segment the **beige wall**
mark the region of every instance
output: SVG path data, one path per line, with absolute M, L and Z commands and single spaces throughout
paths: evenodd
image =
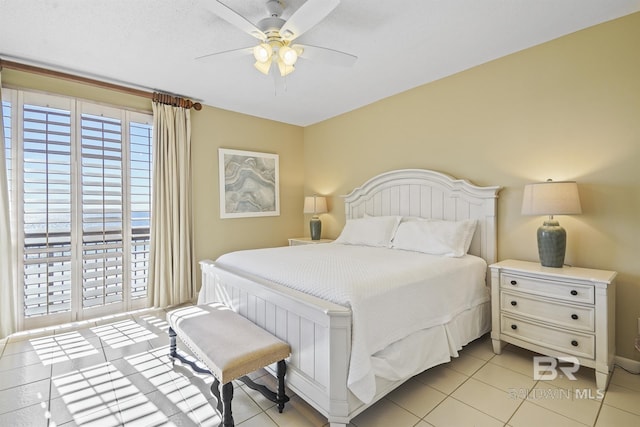
M 639 354 L 632 347 L 636 333 L 636 318 L 640 316 L 640 14 L 634 14 L 520 52 L 389 98 L 330 120 L 305 128 L 305 191 L 331 195 L 331 213 L 322 216 L 324 237 L 336 237 L 343 224 L 344 207 L 339 197 L 375 174 L 397 168 L 429 168 L 470 180 L 479 185 L 500 185 L 498 243 L 499 259 L 516 258 L 537 261 L 536 230 L 545 218 L 521 216 L 520 211 L 523 186 L 528 182 L 569 179 L 578 181 L 584 215 L 558 218 L 568 233 L 567 264 L 618 271 L 616 354 L 640 361 Z

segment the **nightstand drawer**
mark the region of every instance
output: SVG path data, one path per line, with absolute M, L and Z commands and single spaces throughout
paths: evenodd
M 500 276 L 500 285 L 502 289 L 509 289 L 566 301 L 583 303 L 594 304 L 595 300 L 595 292 L 593 286 L 577 284 L 566 283 L 559 281 L 547 280 L 504 273 Z
M 501 315 L 501 333 L 507 335 L 548 348 L 554 349 L 567 354 L 574 355 L 591 359 L 595 359 L 595 337 L 591 335 L 557 329 L 540 325 L 506 315 Z
M 588 306 L 571 305 L 520 293 L 515 293 L 503 291 L 500 298 L 501 310 L 504 312 L 514 313 L 519 315 L 529 317 L 563 327 L 591 332 L 595 331 L 595 308 Z

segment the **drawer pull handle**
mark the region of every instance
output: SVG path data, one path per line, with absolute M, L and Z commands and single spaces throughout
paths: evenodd
M 517 304 L 517 302 L 516 301 L 512 301 L 509 303 L 513 306 L 516 306 Z
M 510 284 L 515 286 L 516 284 L 517 286 L 517 282 L 516 280 L 512 280 L 511 279 Z
M 573 320 L 578 320 L 579 316 L 576 314 L 572 314 L 571 317 Z
M 571 290 L 570 294 L 574 296 L 578 295 L 578 291 L 576 290 Z
M 512 330 L 516 330 L 517 329 L 517 325 L 513 324 L 512 323 L 511 328 Z
M 576 347 L 578 346 L 578 342 L 576 340 L 572 340 L 571 343 L 572 346 Z

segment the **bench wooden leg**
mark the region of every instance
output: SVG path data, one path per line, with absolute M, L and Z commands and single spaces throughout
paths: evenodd
M 286 360 L 277 361 L 277 370 L 278 388 L 276 393 L 264 385 L 256 383 L 247 376 L 239 377 L 238 380 L 243 382 L 248 387 L 259 392 L 270 401 L 278 404 L 278 409 L 280 413 L 282 413 L 286 402 L 290 400 L 288 396 L 286 396 L 285 389 L 285 381 L 284 381 L 287 368 L 286 368 Z
M 211 372 L 207 369 L 202 368 L 197 365 L 196 361 L 190 360 L 186 357 L 177 352 L 177 344 L 176 337 L 177 339 L 177 334 L 170 326 L 169 330 L 170 344 L 169 351 L 169 355 L 173 364 L 175 364 L 175 359 L 179 360 L 183 363 L 188 365 L 196 372 L 200 373 L 211 374 Z
M 222 415 L 223 419 L 222 422 L 222 426 L 227 427 L 234 427 L 234 422 L 232 414 L 231 405 L 234 390 L 233 389 L 233 382 L 228 382 L 222 386 L 222 396 L 223 408 Z
M 214 397 L 216 398 L 217 402 L 217 408 L 218 413 L 222 416 L 223 412 L 223 408 L 222 401 L 220 394 L 219 386 L 220 386 L 219 380 L 215 377 L 214 376 L 214 380 L 212 384 L 210 389 Z
M 277 400 L 279 413 L 282 413 L 284 408 L 285 403 L 289 400 L 285 393 L 285 385 L 284 380 L 286 373 L 286 363 L 283 359 L 277 363 L 277 371 L 278 385 Z
M 177 353 L 177 344 L 176 342 L 177 334 L 170 326 L 169 331 L 170 343 L 169 354 L 172 360 L 172 362 L 175 362 L 175 358 Z

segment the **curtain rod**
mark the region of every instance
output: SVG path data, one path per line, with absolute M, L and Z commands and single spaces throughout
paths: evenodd
M 132 88 L 116 84 L 48 69 L 7 60 L 0 59 L 0 70 L 4 68 L 27 72 L 72 81 L 121 92 L 128 94 L 150 99 L 153 101 L 177 106 L 185 108 L 193 108 L 198 111 L 202 109 L 201 103 L 175 96 L 146 91 Z

